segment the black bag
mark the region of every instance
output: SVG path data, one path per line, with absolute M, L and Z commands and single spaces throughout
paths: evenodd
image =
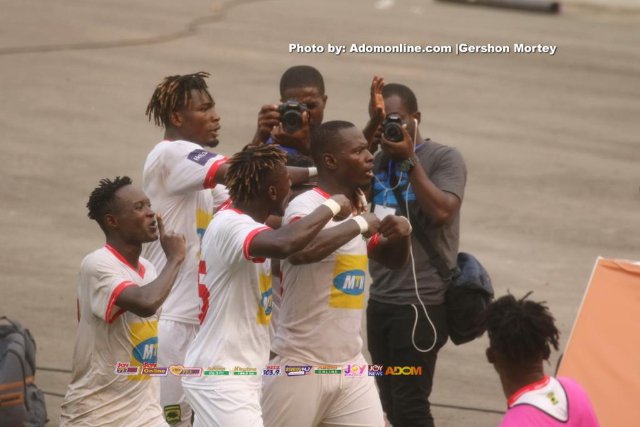
M 461 251 L 457 256 L 457 267 L 451 282 L 446 292 L 446 302 L 449 336 L 454 344 L 459 345 L 473 340 L 481 335 L 485 331 L 477 326 L 477 317 L 492 301 L 494 294 L 490 276 L 486 270 L 474 256 Z
M 451 271 L 445 261 L 430 242 L 428 237 L 422 228 L 420 219 L 425 219 L 424 215 L 415 205 L 409 205 L 411 212 L 406 212 L 401 192 L 396 186 L 393 191 L 398 201 L 400 212 L 407 216 L 412 226 L 412 232 L 431 259 L 439 274 L 449 285 L 445 295 L 449 337 L 454 344 L 459 345 L 473 340 L 484 333 L 484 329 L 478 328 L 476 321 L 479 315 L 493 299 L 494 293 L 490 277 L 487 271 L 473 255 L 461 251 L 457 256 L 457 267 Z
M 1 316 L 0 321 L 0 425 L 10 427 L 16 426 L 39 427 L 46 425 L 47 417 L 44 395 L 33 382 L 36 367 L 35 358 L 36 344 L 28 329 L 23 328 L 19 322 L 10 320 L 5 316 Z

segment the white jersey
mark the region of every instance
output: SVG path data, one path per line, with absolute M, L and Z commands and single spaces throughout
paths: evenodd
M 224 369 L 234 375 L 232 371 L 251 370 L 258 372 L 267 364 L 269 356 L 269 325 L 272 307 L 272 296 L 270 260 L 250 258 L 248 250 L 252 240 L 258 233 L 271 228 L 255 221 L 249 216 L 236 209 L 228 207 L 220 210 L 211 222 L 203 239 L 203 252 L 200 272 L 209 295 L 206 316 L 196 337 L 188 349 L 185 359 L 185 366 L 202 367 L 205 371 L 205 375 L 201 377 L 183 377 L 183 386 L 190 388 L 207 388 L 215 377 L 207 376 L 206 371 L 211 368 Z
M 365 278 L 368 264 L 367 249 L 367 241 L 359 234 L 320 262 L 293 266 L 287 259 L 282 262 L 282 293 L 278 316 L 278 322 L 272 346 L 272 350 L 281 357 L 309 364 L 327 364 L 338 365 L 350 363 L 360 355 L 362 347 L 362 340 L 360 335 L 364 298 Z M 288 204 L 282 224 L 288 224 L 311 213 L 327 199 L 330 195 L 317 188 L 299 195 Z M 349 219 L 341 221 L 329 221 L 323 229 L 334 227 Z M 371 239 L 373 245 L 377 239 Z
M 73 369 L 71 382 L 61 407 L 61 425 L 109 425 L 148 426 L 165 425 L 159 401 L 159 386 L 157 379 L 144 375 L 122 375 L 115 373 L 118 365 L 123 373 L 134 371 L 144 363 L 156 363 L 158 341 L 157 336 L 157 316 L 142 318 L 115 305 L 118 296 L 127 286 L 143 286 L 156 279 L 156 272 L 152 264 L 143 258 L 139 259 L 138 268 L 134 269 L 115 249 L 107 245 L 84 257 L 80 270 L 78 285 L 78 310 L 79 322 L 72 363 Z
M 186 242 L 186 256 L 173 287 L 160 312 L 160 318 L 187 323 L 198 324 L 202 315 L 201 310 L 203 301 L 202 290 L 198 290 L 198 268 L 201 238 L 216 209 L 228 198 L 228 193 L 224 185 L 215 185 L 215 176 L 219 166 L 226 161 L 226 157 L 206 151 L 199 145 L 184 140 L 170 141 L 165 140 L 157 144 L 147 157 L 144 167 L 143 176 L 144 191 L 151 201 L 153 209 L 162 216 L 166 229 L 185 236 Z M 153 263 L 157 271 L 161 271 L 167 261 L 159 241 L 144 245 L 142 255 Z

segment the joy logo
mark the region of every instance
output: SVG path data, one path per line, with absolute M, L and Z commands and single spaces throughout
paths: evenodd
M 267 316 L 271 314 L 272 310 L 272 290 L 270 287 L 268 290 L 262 293 L 261 300 L 261 305 L 264 310 L 264 311 Z
M 360 365 L 354 364 L 350 364 L 345 367 L 344 371 L 344 375 L 347 377 L 360 377 L 365 375 L 367 370 L 367 366 L 366 364 Z
M 383 365 L 368 365 L 368 375 L 371 376 L 383 376 L 384 372 Z
M 135 347 L 133 349 L 133 356 L 135 360 L 142 364 L 147 363 L 157 363 L 157 351 L 158 341 L 157 337 L 151 337 L 141 342 Z
M 333 281 L 335 288 L 349 295 L 360 295 L 364 292 L 365 282 L 365 274 L 363 270 L 348 270 L 337 275 Z

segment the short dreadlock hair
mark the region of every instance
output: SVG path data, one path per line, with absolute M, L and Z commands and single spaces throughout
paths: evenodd
M 552 345 L 555 350 L 558 350 L 559 332 L 555 325 L 555 319 L 549 311 L 546 302 L 536 302 L 525 299 L 532 293 L 530 292 L 518 300 L 510 294 L 501 297 L 491 303 L 481 315 L 479 321 L 481 325 L 487 329 L 491 348 L 501 354 L 511 362 L 522 364 L 530 363 L 549 359 Z
M 289 89 L 296 88 L 312 87 L 317 88 L 321 95 L 325 94 L 324 80 L 320 72 L 314 67 L 306 65 L 300 65 L 291 67 L 285 71 L 281 77 L 280 84 L 280 93 L 281 97 L 284 97 L 284 92 Z
M 106 178 L 100 180 L 99 186 L 94 189 L 91 194 L 87 205 L 89 218 L 96 221 L 105 232 L 106 232 L 103 221 L 105 215 L 110 214 L 114 212 L 115 194 L 120 188 L 132 184 L 131 178 L 127 176 L 118 176 L 113 180 Z
M 207 85 L 204 79 L 211 75 L 207 72 L 199 72 L 192 74 L 168 76 L 157 86 L 145 110 L 150 122 L 152 117 L 156 125 L 166 128 L 171 125 L 170 118 L 171 114 L 187 106 L 191 98 L 191 90 L 197 90 L 205 93 L 211 98 Z
M 280 167 L 284 167 L 286 163 L 287 157 L 286 153 L 277 146 L 272 144 L 268 145 L 263 144 L 256 146 L 248 146 L 240 152 L 233 155 L 229 161 L 229 167 L 225 176 L 226 185 L 228 189 L 231 199 L 235 202 L 245 203 L 264 193 L 268 185 L 270 184 L 269 179 L 272 173 Z

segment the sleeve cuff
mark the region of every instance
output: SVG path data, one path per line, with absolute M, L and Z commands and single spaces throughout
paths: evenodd
M 249 247 L 253 239 L 258 234 L 266 230 L 271 230 L 271 228 L 267 226 L 257 228 L 251 231 L 247 236 L 244 241 L 243 246 L 243 254 L 246 259 L 254 262 L 255 263 L 260 263 L 265 261 L 265 258 L 255 258 L 250 256 L 249 251 Z
M 221 159 L 214 162 L 209 169 L 205 178 L 203 186 L 205 188 L 214 188 L 217 183 L 215 177 L 220 166 L 227 162 L 228 159 L 225 157 Z

